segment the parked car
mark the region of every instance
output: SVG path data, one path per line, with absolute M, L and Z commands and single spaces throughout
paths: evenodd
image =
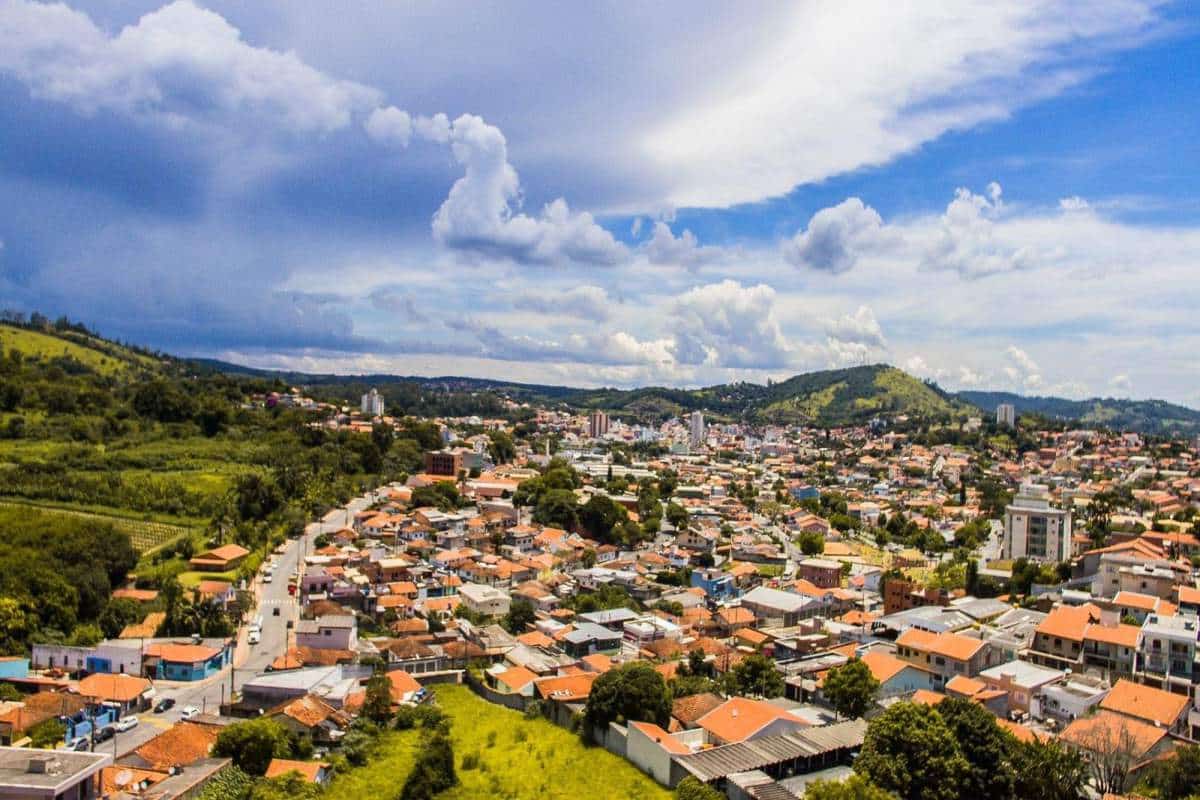
M 130 730 L 137 726 L 139 722 L 138 717 L 133 715 L 120 718 L 115 724 L 114 726 L 117 732 L 125 732 Z
M 90 748 L 90 743 L 87 737 L 80 736 L 72 740 L 68 745 L 68 749 L 75 751 L 88 751 Z
M 162 698 L 154 707 L 154 713 L 162 713 L 174 707 L 177 702 L 172 698 Z
M 264 575 L 263 582 L 268 584 L 272 582 L 272 574 L 269 572 Z
M 199 715 L 201 710 L 194 706 L 185 706 L 181 712 L 181 719 L 185 720 L 189 720 Z
M 250 645 L 255 645 L 260 642 L 261 638 L 259 631 L 255 630 L 251 630 L 248 635 L 248 639 L 247 640 Z
M 106 726 L 98 730 L 95 737 L 95 741 L 98 743 L 107 741 L 113 738 L 116 733 L 114 726 Z
M 273 616 L 280 616 L 280 608 L 276 605 L 273 609 Z

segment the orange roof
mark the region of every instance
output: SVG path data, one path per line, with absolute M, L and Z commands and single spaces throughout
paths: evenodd
M 170 773 L 165 771 L 142 769 L 122 764 L 103 768 L 100 775 L 100 792 L 102 797 L 117 795 L 132 786 L 144 782 L 147 786 L 151 786 L 170 777 Z
M 1120 606 L 1145 611 L 1154 611 L 1158 606 L 1160 601 L 1158 597 L 1151 595 L 1128 591 L 1119 591 L 1113 599 L 1114 604 Z
M 400 702 L 405 694 L 409 694 L 417 691 L 421 689 L 421 685 L 412 675 L 405 671 L 401 670 L 391 670 L 386 673 L 391 685 L 390 693 L 394 702 Z
M 228 561 L 243 557 L 249 554 L 249 550 L 237 544 L 228 544 L 213 549 L 199 555 L 195 558 L 205 560 L 217 560 Z
M 553 639 L 540 631 L 535 630 L 527 632 L 516 637 L 518 642 L 531 647 L 551 647 L 555 644 Z
M 996 720 L 999 726 L 1013 735 L 1020 741 L 1030 743 L 1039 739 L 1038 735 L 1032 730 L 1025 726 L 1009 720 L 1003 717 L 997 717 Z
M 910 664 L 888 653 L 877 651 L 868 651 L 860 659 L 870 670 L 875 679 L 883 684 L 907 668 L 916 668 Z
M 311 728 L 332 717 L 338 717 L 340 713 L 323 700 L 312 695 L 304 695 L 275 708 L 271 714 L 276 715 L 281 714 Z
M 269 779 L 283 776 L 291 772 L 298 772 L 307 782 L 315 783 L 321 770 L 328 768 L 328 764 L 311 761 L 301 761 L 273 758 L 268 766 L 264 777 Z
M 1105 626 L 1097 624 L 1091 624 L 1085 628 L 1083 639 L 1117 645 L 1129 648 L 1136 648 L 1141 629 L 1137 625 L 1120 624 L 1113 626 Z
M 139 602 L 150 602 L 158 598 L 158 590 L 127 588 L 121 588 L 113 591 L 111 595 L 112 599 L 130 599 Z
M 753 613 L 748 609 L 740 607 L 735 607 L 725 608 L 718 612 L 717 617 L 726 624 L 749 624 L 753 623 L 755 618 Z
M 514 691 L 518 691 L 533 681 L 537 679 L 537 675 L 525 667 L 517 666 L 513 666 L 507 670 L 494 676 L 496 681 L 505 685 Z
M 989 688 L 986 684 L 979 680 L 962 675 L 957 675 L 947 682 L 945 687 L 949 692 L 970 698 L 981 692 L 985 691 Z
M 801 726 L 809 726 L 807 722 L 772 704 L 743 697 L 733 697 L 706 714 L 697 721 L 700 726 L 725 742 L 732 743 L 744 741 L 758 731 L 777 720 L 785 720 Z
M 1194 604 L 1200 604 L 1200 589 L 1189 586 L 1182 585 L 1177 587 L 1177 602 L 1181 604 L 1185 603 Z
M 1131 745 L 1135 747 L 1134 757 L 1142 757 L 1168 735 L 1167 730 L 1110 711 L 1102 710 L 1093 715 L 1077 718 L 1060 735 L 1061 740 L 1084 749 L 1090 749 L 1105 752 L 1112 750 L 1116 746 L 1127 747 Z
M 955 660 L 968 661 L 986 644 L 981 640 L 949 632 L 934 634 L 915 628 L 909 628 L 897 638 L 897 644 L 912 648 L 916 650 L 929 652 Z
M 149 645 L 146 649 L 147 654 L 159 656 L 162 660 L 181 663 L 195 663 L 208 660 L 221 653 L 218 649 L 202 645 L 168 643 L 168 644 Z
M 927 705 L 936 705 L 946 699 L 946 695 L 935 691 L 923 689 L 919 689 L 911 696 L 911 702 Z
M 102 674 L 98 673 L 87 676 L 80 681 L 78 687 L 80 695 L 102 701 L 125 702 L 132 701 L 151 688 L 151 683 L 148 679 L 121 674 Z
M 1088 625 L 1099 621 L 1101 616 L 1099 608 L 1089 603 L 1079 606 L 1059 606 L 1051 610 L 1047 616 L 1036 628 L 1036 633 L 1081 642 L 1085 631 Z
M 1100 708 L 1150 722 L 1157 723 L 1169 728 L 1175 724 L 1187 708 L 1189 701 L 1187 695 L 1180 695 L 1152 687 L 1135 683 L 1126 679 L 1120 679 L 1100 704 Z
M 151 767 L 157 769 L 167 769 L 174 765 L 186 765 L 207 757 L 221 730 L 220 726 L 210 725 L 187 721 L 181 721 L 136 749 L 136 754 Z
M 593 682 L 598 677 L 597 673 L 581 673 L 538 680 L 535 684 L 536 689 L 540 697 L 567 702 L 573 702 L 586 699 L 589 693 Z
M 580 659 L 583 664 L 592 671 L 602 673 L 610 670 L 613 666 L 613 659 L 604 653 L 596 653 L 584 657 Z

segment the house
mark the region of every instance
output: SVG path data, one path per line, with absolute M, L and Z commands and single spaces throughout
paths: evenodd
M 732 697 L 697 720 L 698 726 L 707 732 L 709 743 L 717 745 L 731 744 L 768 736 L 777 736 L 795 732 L 810 726 L 808 722 L 771 703 L 743 697 Z
M 176 643 L 154 644 L 146 646 L 146 655 L 158 658 L 156 678 L 175 681 L 193 681 L 202 680 L 216 674 L 231 662 L 232 652 L 229 642 L 225 642 L 222 646 L 213 646 L 205 644 L 186 644 Z
M 703 731 L 688 731 L 672 734 L 653 723 L 634 721 L 627 724 L 626 757 L 636 766 L 651 776 L 662 785 L 670 785 L 671 763 L 674 756 L 688 754 L 702 745 Z
M 120 674 L 97 674 L 85 676 L 78 684 L 78 693 L 93 704 L 105 703 L 119 707 L 121 715 L 137 712 L 148 707 L 154 690 L 150 681 L 144 678 Z
M 1096 605 L 1089 603 L 1079 606 L 1061 605 L 1053 609 L 1038 625 L 1035 631 L 1029 659 L 1038 664 L 1060 669 L 1076 668 L 1081 661 L 1085 634 L 1088 626 L 1101 621 L 1101 611 Z
M 920 689 L 930 689 L 932 685 L 932 673 L 923 667 L 902 660 L 888 653 L 877 650 L 872 650 L 863 654 L 860 659 L 870 670 L 872 674 L 880 684 L 879 697 L 884 698 L 911 694 Z
M 1126 788 L 1136 783 L 1140 772 L 1157 759 L 1174 751 L 1175 744 L 1165 729 L 1109 711 L 1102 710 L 1095 714 L 1076 719 L 1059 735 L 1059 741 L 1078 749 L 1090 758 L 1107 759 L 1116 754 L 1128 759 L 1134 766 L 1128 777 Z
M 821 606 L 820 602 L 812 598 L 763 586 L 757 586 L 742 597 L 741 605 L 751 611 L 757 620 L 784 627 L 794 626 L 802 619 L 812 617 Z
M 508 593 L 494 587 L 475 583 L 464 583 L 460 589 L 458 595 L 463 605 L 473 613 L 491 617 L 499 617 L 508 614 L 511 603 L 511 599 Z
M 598 624 L 586 622 L 580 622 L 564 635 L 561 642 L 562 649 L 569 655 L 579 658 L 595 653 L 615 654 L 620 651 L 621 643 L 623 639 L 623 632 L 615 631 Z
M 190 559 L 189 564 L 193 570 L 205 572 L 228 572 L 237 568 L 251 552 L 247 549 L 237 544 L 227 544 L 197 555 Z
M 797 575 L 800 579 L 807 580 L 818 587 L 828 589 L 841 586 L 842 570 L 841 562 L 827 559 L 809 558 L 799 562 Z
M 1096 667 L 1106 674 L 1131 675 L 1134 668 L 1141 628 L 1135 625 L 1122 624 L 1110 625 L 1091 624 L 1084 629 L 1083 642 L 1083 662 L 1085 666 Z
M 293 772 L 299 774 L 306 782 L 321 785 L 327 784 L 331 776 L 330 765 L 326 763 L 313 761 L 301 761 L 277 758 L 272 758 L 263 777 L 269 779 L 281 777 Z
M 918 628 L 909 628 L 897 638 L 897 656 L 904 661 L 928 669 L 933 675 L 932 686 L 933 690 L 941 690 L 950 679 L 958 675 L 973 677 L 991 665 L 992 651 L 987 642 L 956 633 L 944 632 L 935 634 Z
M 1149 683 L 1165 689 L 1189 692 L 1195 673 L 1198 627 L 1197 618 L 1189 616 L 1165 616 L 1154 614 L 1147 617 L 1140 630 L 1134 672 L 1141 682 Z
M 1004 711 L 1030 712 L 1032 701 L 1042 692 L 1043 687 L 1061 680 L 1065 673 L 1059 670 L 1041 666 L 1026 661 L 1015 660 L 979 672 L 978 679 L 990 688 L 1007 693 L 1007 707 Z
M 357 622 L 354 616 L 341 614 L 331 614 L 322 616 L 315 620 L 300 620 L 295 627 L 295 643 L 297 647 L 306 647 L 316 649 L 329 649 L 347 651 L 354 651 L 357 646 Z
M 173 767 L 186 765 L 208 757 L 221 729 L 221 726 L 192 721 L 183 721 L 175 724 L 135 749 L 134 754 L 135 758 L 129 760 L 131 765 L 159 770 L 169 770 Z M 123 763 L 129 757 L 122 757 Z
M 1142 721 L 1167 730 L 1173 734 L 1186 735 L 1189 704 L 1189 696 L 1177 694 L 1152 687 L 1138 684 L 1126 679 L 1120 679 L 1099 705 L 1100 709 Z
M 99 773 L 112 763 L 112 755 L 108 753 L 63 751 L 43 751 L 24 748 L 0 747 L 0 797 L 28 800 L 90 800 L 95 797 L 95 786 Z
M 314 743 L 332 744 L 338 741 L 349 726 L 352 720 L 349 713 L 335 708 L 324 700 L 311 694 L 290 700 L 266 713 L 266 717 L 278 722 L 292 733 L 309 735 Z

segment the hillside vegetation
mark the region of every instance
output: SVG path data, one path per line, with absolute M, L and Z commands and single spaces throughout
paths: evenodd
M 991 414 L 998 404 L 1011 403 L 1018 414 L 1035 414 L 1054 419 L 1077 421 L 1082 425 L 1162 435 L 1194 435 L 1200 432 L 1200 411 L 1159 400 L 1135 400 L 1111 398 L 1093 398 L 1085 400 L 1071 400 L 1057 397 L 1025 396 L 1004 392 L 962 391 L 957 396 Z

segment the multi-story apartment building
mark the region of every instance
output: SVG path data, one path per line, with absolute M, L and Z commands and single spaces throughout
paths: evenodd
M 1184 695 L 1190 693 L 1192 682 L 1197 673 L 1195 664 L 1198 632 L 1197 618 L 1190 616 L 1165 616 L 1154 614 L 1148 616 L 1141 629 L 1135 666 L 1135 677 L 1141 682 Z
M 1002 548 L 1002 557 L 1006 559 L 1026 558 L 1038 562 L 1064 562 L 1071 556 L 1071 511 L 1051 507 L 1048 487 L 1037 484 L 1023 484 L 1012 504 L 1006 507 Z
M 609 420 L 607 414 L 602 411 L 593 411 L 589 416 L 588 428 L 589 438 L 595 439 L 600 438 L 607 434 L 609 430 Z

